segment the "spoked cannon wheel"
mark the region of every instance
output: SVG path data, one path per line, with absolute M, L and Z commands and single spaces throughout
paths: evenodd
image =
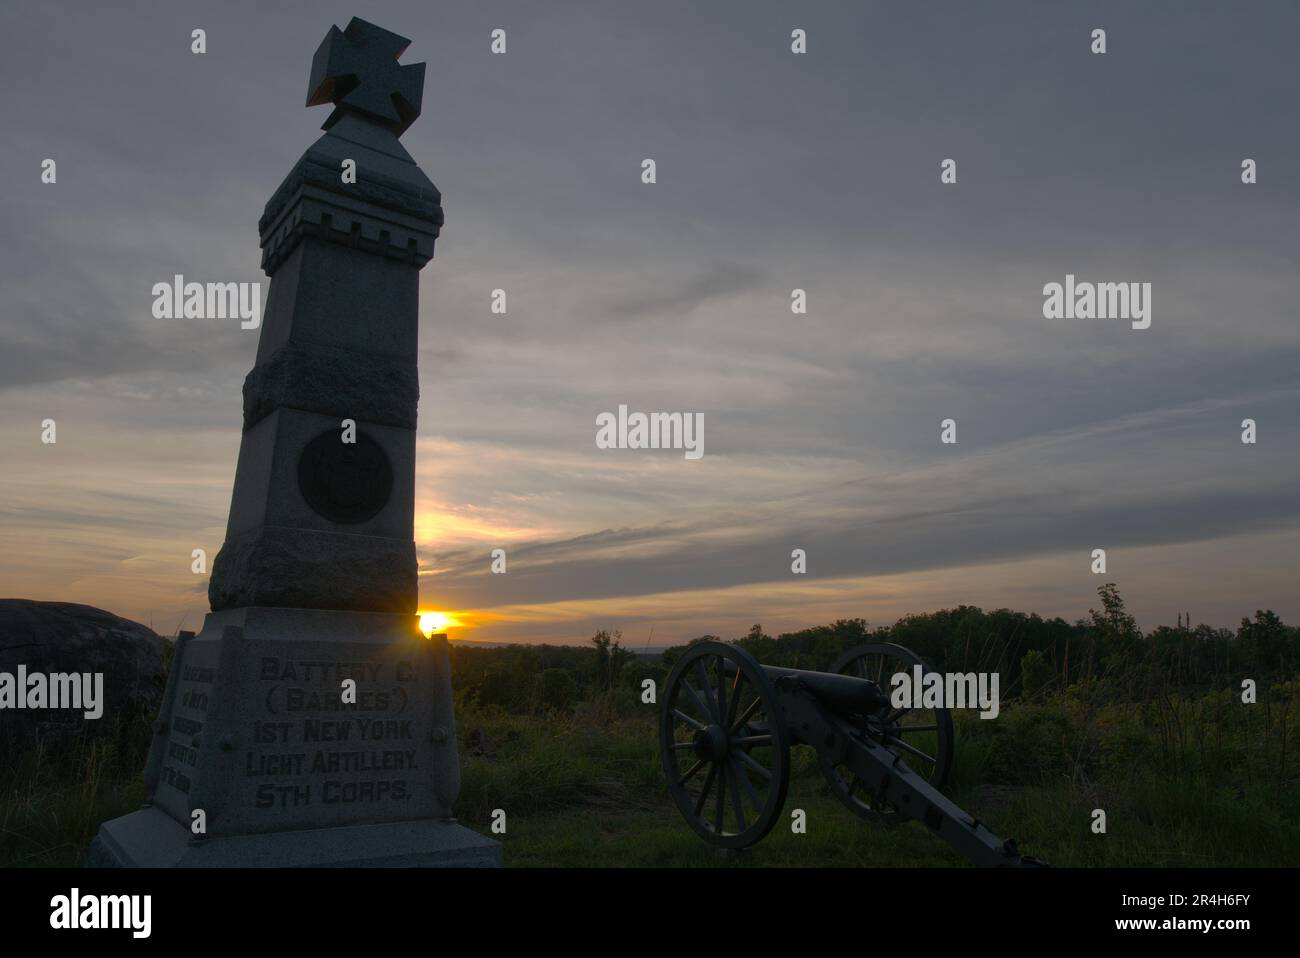
M 709 843 L 726 848 L 742 848 L 754 844 L 770 831 L 783 810 L 789 778 L 789 738 L 776 695 L 762 667 L 745 650 L 713 640 L 690 645 L 669 675 L 661 704 L 661 757 L 670 794 L 693 830 Z
M 953 750 L 953 725 L 949 710 L 930 708 L 895 708 L 890 705 L 875 714 L 861 716 L 859 734 L 865 735 L 901 756 L 911 770 L 926 778 L 935 789 L 942 789 L 950 772 Z M 900 671 L 912 675 L 914 666 L 922 665 L 923 675 L 930 672 L 918 655 L 903 647 L 888 642 L 858 646 L 843 653 L 832 666 L 831 671 L 873 681 L 887 697 L 892 692 L 891 677 Z M 865 819 L 890 823 L 905 821 L 911 818 L 887 802 L 877 800 L 846 766 L 836 764 L 819 750 L 819 765 L 832 791 L 845 806 Z

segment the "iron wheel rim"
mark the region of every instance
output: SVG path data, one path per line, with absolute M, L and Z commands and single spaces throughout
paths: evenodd
M 934 788 L 942 790 L 950 774 L 953 755 L 953 723 L 948 709 L 895 709 L 891 706 L 879 714 L 865 717 L 858 732 L 902 756 L 908 767 L 925 778 Z M 918 664 L 926 675 L 933 672 L 920 657 L 905 647 L 892 643 L 869 643 L 849 649 L 835 660 L 830 671 L 873 680 L 887 697 L 890 691 L 889 677 L 898 671 L 910 671 Z M 818 763 L 831 791 L 842 804 L 864 819 L 892 824 L 910 820 L 912 816 L 886 803 L 874 804 L 874 799 L 845 766 L 836 763 L 819 750 Z M 924 740 L 931 751 L 916 744 L 922 735 L 934 734 L 933 745 Z M 915 720 L 910 723 L 904 721 L 910 716 Z
M 789 737 L 776 693 L 761 666 L 744 649 L 718 641 L 703 641 L 690 646 L 668 676 L 660 712 L 661 760 L 670 795 L 691 828 L 706 842 L 722 848 L 745 848 L 761 840 L 772 829 L 784 808 L 789 776 Z

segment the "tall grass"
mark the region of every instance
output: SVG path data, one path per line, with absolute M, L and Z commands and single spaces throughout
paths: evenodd
M 1239 692 L 1161 693 L 1144 702 L 1123 702 L 1088 684 L 1005 704 L 997 720 L 980 720 L 975 712 L 956 712 L 956 750 L 948 791 L 958 803 L 1025 850 L 1058 865 L 1280 865 L 1300 863 L 1299 682 L 1260 688 L 1258 705 L 1245 705 Z M 487 833 L 496 808 L 508 812 L 507 863 L 693 865 L 722 864 L 679 819 L 664 787 L 658 752 L 656 708 L 617 688 L 562 708 L 536 705 L 520 713 L 457 698 L 463 785 L 456 813 L 465 824 Z M 94 739 L 80 737 L 57 747 L 41 744 L 0 770 L 0 867 L 79 865 L 100 822 L 139 807 L 150 723 L 141 719 Z M 917 823 L 890 829 L 862 822 L 837 805 L 822 780 L 812 750 L 799 746 L 793 757 L 789 808 L 803 807 L 811 822 L 808 836 L 793 836 L 783 824 L 744 863 L 795 865 L 959 864 L 951 852 Z M 1106 834 L 1092 831 L 1096 809 L 1106 812 Z
M 1168 696 L 1142 706 L 1112 702 L 1101 706 L 1079 689 L 1005 707 L 998 720 L 981 720 L 974 712 L 958 712 L 954 762 L 947 791 L 958 803 L 1026 851 L 1057 865 L 1160 866 L 1285 865 L 1300 861 L 1300 798 L 1295 787 L 1296 710 L 1283 703 L 1296 690 L 1275 686 L 1268 694 L 1269 707 L 1242 705 L 1239 695 Z M 574 713 L 514 715 L 492 708 L 463 707 L 459 716 L 464 776 L 458 814 L 469 826 L 487 830 L 494 809 L 506 809 L 516 837 L 506 839 L 507 853 L 531 864 L 710 864 L 713 860 L 671 807 L 660 771 L 654 708 L 612 710 L 607 703 Z M 814 823 L 807 841 L 793 840 L 781 823 L 750 860 L 758 865 L 958 864 L 954 854 L 916 823 L 892 828 L 860 822 L 833 800 L 810 748 L 794 749 L 789 809 L 803 806 Z M 1093 831 L 1098 808 L 1106 814 L 1106 831 Z
M 141 776 L 147 751 L 149 725 L 141 719 L 117 725 L 110 733 L 92 737 L 82 734 L 69 739 L 37 742 L 34 747 L 20 754 L 0 772 L 0 867 L 79 865 L 100 823 L 138 807 L 145 798 Z

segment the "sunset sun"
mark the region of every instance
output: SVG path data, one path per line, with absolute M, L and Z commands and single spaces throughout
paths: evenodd
M 436 633 L 443 632 L 450 628 L 462 625 L 451 613 L 431 611 L 419 613 L 419 626 L 421 631 L 426 637 Z

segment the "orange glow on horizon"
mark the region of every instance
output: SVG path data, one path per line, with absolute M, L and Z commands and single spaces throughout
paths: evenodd
M 464 624 L 454 613 L 437 611 L 418 612 L 420 630 L 427 637 L 435 633 L 442 633 L 452 628 L 465 628 Z

